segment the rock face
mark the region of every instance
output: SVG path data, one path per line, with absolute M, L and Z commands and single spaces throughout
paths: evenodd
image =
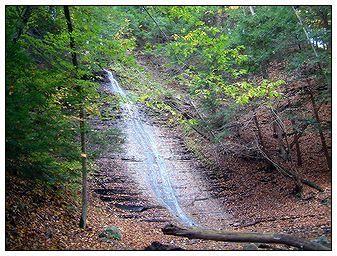
M 161 243 L 157 241 L 153 242 L 152 241 L 151 245 L 146 247 L 145 250 L 156 251 L 160 250 L 161 251 L 170 251 L 185 250 L 181 248 L 173 245 L 166 245 Z
M 120 230 L 116 227 L 114 226 L 110 226 L 106 228 L 105 229 L 105 230 L 98 235 L 101 240 L 101 241 L 108 242 L 114 242 L 116 240 L 121 240 L 122 238 L 122 234 Z

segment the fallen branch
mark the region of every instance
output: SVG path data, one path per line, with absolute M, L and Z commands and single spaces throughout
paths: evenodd
M 289 235 L 281 234 L 266 233 L 240 232 L 223 231 L 187 229 L 178 227 L 170 224 L 162 228 L 162 232 L 167 235 L 179 236 L 186 237 L 190 239 L 194 239 L 211 240 L 229 242 L 259 243 L 272 243 L 283 244 L 305 250 L 331 250 L 323 245 L 317 243 L 304 240 L 300 238 L 294 237 Z
M 259 146 L 257 142 L 257 148 L 260 152 L 261 155 L 267 160 L 281 173 L 287 177 L 288 177 L 296 181 L 296 182 L 299 181 L 304 184 L 321 192 L 325 191 L 324 190 L 324 189 L 320 187 L 320 186 L 313 182 L 303 178 L 293 171 L 285 169 L 279 165 L 269 157 L 265 151 L 260 147 Z

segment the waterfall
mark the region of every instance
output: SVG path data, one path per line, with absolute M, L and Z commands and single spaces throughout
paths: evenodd
M 151 187 L 159 202 L 169 210 L 173 215 L 177 217 L 184 226 L 194 226 L 196 225 L 180 206 L 175 192 L 172 187 L 169 175 L 166 167 L 165 160 L 160 156 L 160 152 L 158 150 L 156 141 L 153 135 L 153 131 L 149 125 L 147 124 L 140 118 L 141 114 L 137 106 L 132 103 L 125 102 L 122 106 L 122 111 L 127 115 L 127 119 L 125 121 L 125 125 L 130 129 L 126 129 L 133 132 L 128 132 L 128 139 L 134 142 L 137 142 L 143 150 L 144 160 L 146 167 L 143 171 L 147 177 Z M 123 97 L 127 96 L 128 92 L 120 86 L 110 71 L 104 69 L 108 76 L 110 83 L 110 88 L 112 93 L 117 93 Z

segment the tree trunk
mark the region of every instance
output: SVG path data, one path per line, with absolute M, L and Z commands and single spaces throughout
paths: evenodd
M 82 172 L 82 212 L 80 220 L 80 225 L 79 223 L 80 228 L 85 228 L 86 226 L 87 211 L 88 205 L 88 195 L 87 174 L 87 157 L 86 153 L 85 134 L 85 115 L 83 106 L 80 112 L 80 119 L 81 143 L 81 152 Z
M 20 15 L 21 21 L 20 21 L 16 31 L 14 35 L 13 40 L 12 40 L 14 44 L 18 41 L 22 34 L 25 27 L 28 22 L 33 10 L 34 6 L 25 6 L 22 11 Z
M 321 8 L 322 7 L 318 7 L 319 9 L 319 14 L 321 18 L 321 20 L 323 24 L 323 26 L 327 31 L 331 30 L 331 26 L 329 25 L 327 13 L 324 12 Z M 329 36 L 327 42 L 326 46 L 327 50 L 331 50 L 331 36 Z
M 292 8 L 304 32 L 309 44 L 310 44 L 311 47 L 313 51 L 316 58 L 318 58 L 318 55 L 314 46 L 310 39 L 310 37 L 304 25 L 300 16 L 299 15 L 298 11 L 293 7 Z
M 320 118 L 319 117 L 317 108 L 316 103 L 312 92 L 309 88 L 308 92 L 309 91 L 310 100 L 312 105 L 314 117 L 315 117 L 318 127 L 318 129 L 322 145 L 322 146 L 329 170 L 331 171 L 332 168 L 331 161 L 327 147 L 326 141 L 324 136 L 323 131 L 321 124 Z M 307 82 L 309 85 L 310 87 L 310 83 L 308 79 L 307 78 Z
M 281 119 L 277 114 L 274 109 L 270 107 L 269 109 L 271 113 L 274 117 L 273 127 L 274 129 L 274 138 L 276 132 L 276 137 L 278 140 L 279 148 L 281 156 L 284 160 L 289 161 L 292 163 L 291 150 L 290 144 L 289 143 L 288 136 L 286 132 L 285 126 Z M 284 142 L 285 140 L 285 144 Z
M 221 27 L 222 25 L 223 19 L 222 17 L 223 11 L 222 9 L 218 9 L 218 10 L 215 14 L 215 24 L 217 27 Z
M 263 143 L 261 130 L 259 125 L 258 120 L 256 116 L 256 113 L 254 113 L 254 117 L 253 117 L 257 130 L 259 140 L 259 144 L 260 143 L 262 148 L 264 148 L 264 143 Z
M 274 128 L 275 130 L 279 148 L 280 156 L 281 156 L 283 160 L 287 160 L 287 154 L 283 141 L 283 131 L 278 123 L 276 119 L 274 121 Z
M 292 6 L 292 8 L 305 34 L 309 44 L 311 45 L 311 49 L 312 48 L 317 61 L 318 61 L 318 64 L 321 75 L 325 78 L 325 82 L 327 86 L 327 90 L 330 94 L 331 92 L 331 83 L 327 75 L 323 70 L 321 62 L 319 58 L 319 56 L 312 42 L 311 41 L 310 37 L 305 27 L 299 14 L 297 10 Z
M 295 128 L 295 124 L 296 126 L 295 120 L 292 119 L 291 122 L 293 127 L 294 137 L 294 141 L 296 149 L 297 161 L 297 165 L 300 166 L 302 165 L 302 160 L 300 148 L 299 141 L 298 133 L 296 129 Z
M 86 153 L 85 134 L 85 116 L 84 107 L 82 102 L 79 115 L 80 121 L 80 126 L 81 148 L 81 152 L 82 174 L 82 212 L 79 225 L 81 229 L 86 227 L 87 210 L 88 206 L 87 179 L 87 157 Z M 73 30 L 69 8 L 68 6 L 64 6 L 64 13 L 66 18 L 69 36 L 70 38 L 70 47 L 72 50 L 71 57 L 72 55 L 72 63 L 75 69 L 75 71 L 77 74 L 78 64 L 76 52 L 75 42 L 74 38 L 72 34 Z M 81 92 L 81 89 L 78 85 L 77 90 L 80 96 Z
M 204 230 L 190 229 L 180 228 L 171 224 L 169 224 L 162 228 L 162 232 L 167 235 L 179 236 L 186 237 L 190 239 L 194 239 L 211 240 L 229 242 L 259 243 L 270 243 L 283 244 L 291 246 L 305 250 L 331 250 L 324 246 L 317 243 L 304 240 L 299 238 L 284 234 L 262 233 L 255 233 L 251 232 L 247 233 L 241 232 L 219 231 L 213 230 Z
M 249 9 L 252 15 L 255 15 L 254 7 L 253 6 L 249 6 Z

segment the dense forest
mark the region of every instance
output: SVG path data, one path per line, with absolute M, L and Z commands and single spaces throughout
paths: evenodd
M 323 250 L 331 248 L 331 188 L 332 166 L 331 139 L 331 102 L 332 6 L 5 6 L 6 33 L 5 38 L 5 105 L 6 250 L 243 250 Z

